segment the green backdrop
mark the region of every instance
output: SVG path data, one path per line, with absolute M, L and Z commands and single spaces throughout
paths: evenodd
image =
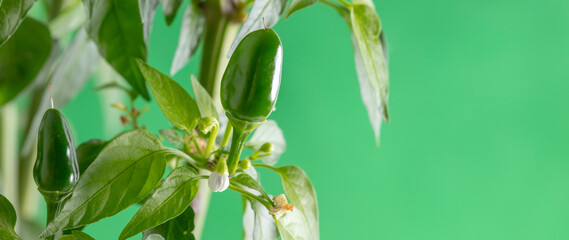
M 389 240 L 446 239 L 450 240 L 485 239 L 569 239 L 569 30 L 569 0 L 502 0 L 454 1 L 392 0 L 375 1 L 390 47 L 390 124 L 383 124 L 380 148 L 376 147 L 365 109 L 361 101 L 354 65 L 352 47 L 347 26 L 335 12 L 321 4 L 301 11 L 276 26 L 284 46 L 284 70 L 277 110 L 270 118 L 277 120 L 288 142 L 287 150 L 279 164 L 300 164 L 312 180 L 319 196 L 321 239 L 385 239 Z M 241 235 L 241 202 L 238 194 L 229 191 L 214 194 L 203 239 L 239 239 Z M 103 120 L 92 117 L 101 113 L 102 107 L 91 82 L 75 100 L 63 109 L 74 129 L 79 143 L 94 137 L 109 139 L 113 135 L 103 132 Z M 173 26 L 167 27 L 160 11 L 156 16 L 150 42 L 149 63 L 167 74 L 175 50 L 181 17 L 179 13 Z M 98 239 L 115 239 L 137 209 L 131 208 L 117 217 L 103 220 L 86 228 L 87 232 Z M 151 109 L 142 119 L 154 131 L 171 126 L 153 102 Z M 270 172 L 261 171 L 264 184 L 274 196 L 282 192 L 279 179 Z M 197 74 L 197 57 L 173 78 L 189 89 L 189 73 Z

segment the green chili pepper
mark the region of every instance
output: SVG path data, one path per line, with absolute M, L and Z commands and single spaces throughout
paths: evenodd
M 221 101 L 227 116 L 234 128 L 232 143 L 228 158 L 229 174 L 235 173 L 243 146 L 250 133 L 258 126 L 264 122 L 271 113 L 276 102 L 280 86 L 282 67 L 282 57 L 283 53 L 281 41 L 273 29 L 262 29 L 250 33 L 241 40 L 230 59 L 221 82 Z
M 50 109 L 45 112 L 40 125 L 38 136 L 37 158 L 33 170 L 33 176 L 39 191 L 41 192 L 45 199 L 48 209 L 47 223 L 51 222 L 59 210 L 61 203 L 65 197 L 69 195 L 75 186 L 80 176 L 73 139 L 67 122 L 64 116 L 56 109 Z

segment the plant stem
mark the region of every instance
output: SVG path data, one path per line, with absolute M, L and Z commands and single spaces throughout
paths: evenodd
M 253 194 L 238 187 L 230 183 L 229 188 L 230 189 L 239 193 L 243 195 L 256 200 L 261 203 L 262 203 L 269 211 L 272 206 L 269 202 L 266 201 L 262 198 Z
M 229 174 L 234 174 L 237 168 L 239 160 L 243 147 L 248 136 L 250 135 L 251 131 L 244 131 L 238 129 L 238 128 L 234 128 L 233 135 L 231 147 L 228 156 L 227 162 Z
M 17 123 L 18 119 L 17 108 L 12 104 L 9 103 L 0 108 L 0 184 L 1 184 L 0 188 L 5 196 L 14 206 L 14 207 L 19 213 L 20 207 L 18 199 L 18 176 L 17 165 L 18 161 L 17 148 Z
M 224 134 L 220 147 L 221 148 L 225 147 L 227 144 L 232 133 L 233 128 L 232 124 L 228 121 Z
M 231 1 L 225 0 L 212 0 L 205 3 L 204 11 L 206 26 L 204 44 L 204 48 L 201 61 L 200 76 L 199 81 L 212 97 L 217 108 L 221 110 L 220 91 L 220 85 L 221 79 L 227 65 L 228 61 L 227 55 L 230 47 L 236 36 L 239 24 L 230 18 L 233 10 Z
M 216 139 L 218 133 L 219 127 L 218 123 L 217 125 L 214 126 L 210 133 L 208 140 L 207 146 L 205 152 L 205 159 L 208 159 Z

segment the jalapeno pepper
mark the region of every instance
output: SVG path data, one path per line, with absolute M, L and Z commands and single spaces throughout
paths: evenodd
M 234 128 L 232 143 L 228 159 L 229 174 L 235 173 L 242 148 L 249 134 L 258 126 L 264 122 L 271 113 L 277 100 L 281 79 L 283 51 L 281 41 L 273 29 L 262 29 L 250 33 L 239 43 L 230 59 L 222 79 L 220 92 L 222 104 L 230 121 Z
M 51 222 L 59 210 L 61 203 L 71 192 L 79 179 L 80 173 L 77 161 L 73 139 L 67 122 L 64 116 L 57 109 L 50 109 L 45 112 L 40 125 L 38 136 L 37 158 L 34 166 L 33 173 L 34 179 L 39 190 L 44 197 L 47 207 L 47 225 Z M 52 236 L 47 239 L 54 239 Z

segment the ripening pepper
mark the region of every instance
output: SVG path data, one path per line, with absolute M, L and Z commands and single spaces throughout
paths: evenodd
M 283 51 L 281 42 L 275 31 L 271 29 L 261 29 L 250 33 L 244 37 L 236 48 L 229 61 L 222 79 L 220 92 L 221 102 L 234 129 L 231 147 L 227 162 L 230 174 L 235 173 L 242 148 L 249 134 L 258 126 L 263 123 L 272 112 L 278 96 L 281 78 Z

